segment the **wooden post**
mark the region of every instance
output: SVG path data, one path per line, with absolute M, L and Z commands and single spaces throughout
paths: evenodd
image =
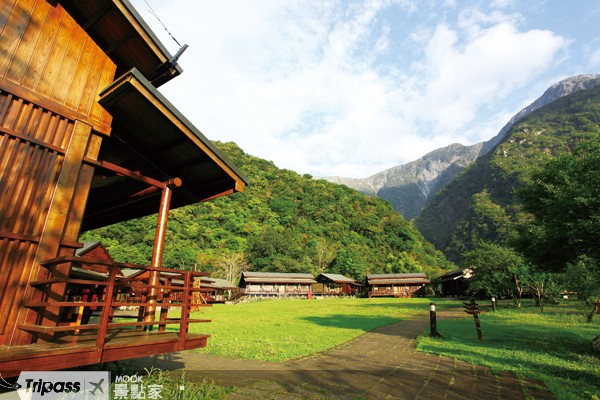
M 162 265 L 162 260 L 166 235 L 169 208 L 172 195 L 172 189 L 181 186 L 181 179 L 177 178 L 173 178 L 164 184 L 160 205 L 151 263 L 151 268 L 160 268 Z M 155 317 L 158 289 L 157 287 L 160 283 L 160 272 L 152 270 L 150 273 L 148 294 L 147 301 L 150 305 L 146 307 L 146 311 L 144 321 L 154 321 Z
M 191 275 L 191 271 L 185 271 L 184 274 L 184 282 L 182 294 L 182 303 L 180 319 L 179 342 L 181 347 L 183 348 L 188 329 L 188 320 L 190 312 L 190 297 Z
M 493 312 L 496 312 L 497 308 L 497 302 L 495 297 L 492 297 L 491 302 L 492 300 L 492 306 Z
M 478 308 L 478 304 L 473 300 L 471 300 L 470 303 L 463 302 L 465 310 L 464 311 L 468 314 L 473 315 L 477 332 L 478 336 L 478 338 L 481 342 L 483 339 L 483 335 L 481 330 L 480 321 L 479 317 L 480 311 Z
M 96 341 L 96 351 L 94 356 L 96 364 L 102 362 L 103 355 L 108 323 L 112 312 L 112 300 L 114 291 L 117 272 L 117 268 L 114 264 L 109 267 L 108 284 L 105 290 L 104 304 L 102 310 L 100 318 Z

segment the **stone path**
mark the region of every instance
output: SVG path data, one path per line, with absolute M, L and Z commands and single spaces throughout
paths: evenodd
M 147 366 L 151 365 L 168 370 L 185 370 L 190 380 L 212 379 L 221 386 L 235 386 L 239 389 L 228 398 L 235 399 L 375 399 L 443 399 L 452 400 L 480 399 L 491 400 L 520 399 L 554 399 L 541 382 L 533 381 L 519 381 L 514 374 L 507 372 L 492 374 L 487 368 L 475 366 L 447 357 L 417 352 L 415 339 L 428 325 L 428 321 L 418 320 L 409 320 L 374 330 L 340 346 L 315 355 L 280 363 L 233 359 L 187 352 L 174 353 L 153 358 L 140 359 L 137 364 Z M 446 312 L 445 317 L 451 316 Z

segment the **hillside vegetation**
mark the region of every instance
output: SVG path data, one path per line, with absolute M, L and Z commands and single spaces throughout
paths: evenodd
M 385 200 L 364 195 L 350 188 L 278 168 L 271 162 L 246 154 L 234 143 L 216 143 L 248 177 L 251 183 L 244 192 L 202 203 L 170 211 L 164 259 L 164 266 L 213 271 L 216 275 L 227 276 L 226 270 L 231 267 L 251 269 L 255 271 L 287 272 L 338 273 L 361 279 L 368 273 L 425 272 L 432 277 L 452 267 L 441 253 L 425 240 L 416 228 L 408 222 Z M 102 241 L 116 261 L 148 264 L 151 258 L 156 216 L 150 216 L 83 233 L 82 241 Z
M 522 202 L 516 194 L 517 189 L 530 182 L 531 177 L 550 160 L 565 154 L 571 154 L 578 144 L 585 142 L 598 142 L 600 138 L 600 87 L 578 92 L 550 103 L 515 124 L 501 143 L 489 153 L 479 159 L 438 193 L 430 204 L 414 222 L 427 239 L 454 261 L 462 261 L 462 256 L 475 247 L 477 241 L 483 240 L 493 242 L 500 236 L 503 224 L 509 219 L 518 225 L 520 220 L 528 218 L 522 211 Z M 592 186 L 598 182 L 588 182 Z

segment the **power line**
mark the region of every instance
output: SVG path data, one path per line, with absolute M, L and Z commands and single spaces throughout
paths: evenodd
M 169 35 L 177 44 L 180 48 L 182 47 L 181 45 L 171 33 L 163 23 L 159 17 L 149 4 L 147 0 L 144 0 L 144 1 L 148 7 L 148 12 L 150 12 L 159 22 L 163 27 L 165 30 Z

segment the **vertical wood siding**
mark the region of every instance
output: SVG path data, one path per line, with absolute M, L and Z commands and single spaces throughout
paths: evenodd
M 0 345 L 26 343 L 27 338 L 14 327 L 29 318 L 22 305 L 31 298 L 40 296 L 27 284 L 46 271 L 38 265 L 39 258 L 73 254 L 73 247 L 62 247 L 62 241 L 73 242 L 77 239 L 93 173 L 93 167 L 74 164 L 66 171 L 65 157 L 71 149 L 76 119 L 80 119 L 90 126 L 109 127 L 112 118 L 97 102 L 99 92 L 113 81 L 116 67 L 110 59 L 60 5 L 53 6 L 45 0 L 3 0 L 0 5 Z M 87 142 L 78 142 L 74 152 L 95 159 L 99 151 L 101 137 L 92 134 Z M 61 187 L 60 181 L 66 174 L 73 177 L 65 180 L 71 187 Z M 61 205 L 57 206 L 57 195 L 61 200 Z M 48 233 L 50 223 L 52 233 Z
M 86 33 L 65 11 L 60 4 L 54 7 L 45 0 L 4 0 L 4 4 L 0 7 L 0 76 L 36 93 L 43 97 L 69 108 L 88 117 L 93 121 L 103 125 L 109 125 L 111 117 L 97 102 L 97 94 L 113 81 L 116 66 Z
M 0 266 L 0 322 L 0 337 L 9 334 L 32 270 L 39 241 L 64 157 L 64 153 L 73 128 L 73 122 L 5 92 L 0 92 Z

